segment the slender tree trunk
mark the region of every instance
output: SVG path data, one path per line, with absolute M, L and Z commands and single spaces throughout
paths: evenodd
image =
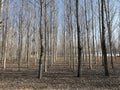
M 56 27 L 55 39 L 55 62 L 57 59 L 57 32 L 58 34 L 57 29 Z
M 95 37 L 94 35 L 95 39 L 96 48 L 95 46 L 96 49 L 95 52 L 96 61 L 95 59 L 97 65 L 99 62 L 99 58 L 100 60 L 99 55 L 99 49 L 97 37 L 97 31 L 96 33 L 97 28 L 96 19 L 95 21 Z
M 120 39 L 120 26 L 119 24 L 119 29 L 118 36 L 118 50 L 119 48 L 118 52 L 120 58 L 120 41 L 119 43 Z M 119 17 L 120 15 L 120 9 L 119 11 Z M 119 18 L 119 22 L 120 24 L 120 16 Z
M 101 0 L 101 8 L 102 22 L 102 43 L 101 41 L 102 45 L 102 50 L 104 62 L 105 76 L 109 76 L 108 68 L 107 57 L 106 47 L 105 40 L 105 32 L 104 19 L 104 0 Z
M 43 2 L 44 1 L 40 0 L 40 23 L 39 30 L 40 44 L 40 51 L 39 62 L 39 66 L 38 75 L 38 79 L 41 79 L 42 77 L 42 55 L 43 51 L 42 40 L 42 6 Z
M 30 28 L 30 20 L 29 22 L 30 18 L 31 17 L 28 17 L 27 26 L 27 42 L 26 40 L 27 48 L 27 57 L 26 55 L 27 63 L 27 69 L 29 66 L 29 49 L 30 45 L 29 47 L 30 41 L 29 43 L 30 34 L 29 36 Z M 28 7 L 27 5 L 28 12 L 28 16 L 30 14 L 30 10 L 29 5 Z M 28 3 L 26 4 L 28 5 Z
M 7 57 L 6 59 L 7 55 L 7 37 L 6 35 L 6 39 L 4 52 L 4 71 L 6 68 L 6 61 Z
M 58 37 L 57 33 L 58 33 L 57 29 L 57 25 L 56 24 L 55 31 L 55 62 L 57 59 L 57 35 Z M 56 21 L 56 23 L 57 23 L 57 22 Z
M 20 25 L 20 15 L 19 17 L 19 31 L 18 44 L 18 71 L 20 71 L 20 67 L 21 55 L 21 32 L 20 28 L 21 30 Z
M 23 0 L 22 1 L 22 5 L 20 9 L 19 18 L 19 36 L 18 40 L 19 38 L 18 43 L 18 69 L 20 72 L 20 65 L 22 57 L 22 41 L 23 37 L 22 28 L 22 19 L 23 11 L 22 13 L 23 7 Z
M 72 45 L 71 50 L 72 48 L 72 57 L 73 69 L 74 71 L 74 42 L 73 41 L 74 37 L 73 39 L 74 35 L 73 30 L 73 26 L 71 26 L 72 30 L 71 33 L 72 33 L 71 37 L 72 35 L 71 41 Z
M 79 24 L 78 11 L 78 0 L 76 0 L 76 14 L 77 26 L 77 32 L 78 44 L 78 69 L 77 76 L 80 77 L 81 69 L 81 51 L 82 49 L 80 43 L 80 29 Z
M 88 51 L 89 63 L 89 68 L 92 69 L 92 63 L 90 59 L 90 51 L 89 38 L 89 29 L 87 19 L 87 13 L 86 4 L 86 0 L 85 1 L 85 18 L 86 24 L 87 36 L 87 41 L 88 45 L 87 43 L 88 47 Z
M 64 25 L 64 32 L 63 30 L 64 38 L 64 62 L 66 62 L 66 41 L 65 28 L 65 23 Z M 63 21 L 65 22 L 65 20 Z M 65 18 L 65 17 L 64 16 L 64 18 Z
M 101 24 L 101 13 L 100 4 L 100 0 L 98 0 L 98 5 L 99 17 L 99 28 L 100 38 L 100 42 L 102 42 L 102 35 Z M 102 56 L 102 65 L 104 65 L 103 54 L 102 52 L 101 56 L 102 54 L 101 58 Z M 102 43 L 101 44 L 101 50 L 102 48 Z
M 37 61 L 37 49 L 36 44 L 35 33 L 36 27 L 35 29 L 36 25 L 34 21 L 34 25 L 33 30 L 34 30 L 33 37 L 33 41 L 32 39 L 33 44 L 33 48 L 35 63 L 34 61 L 36 67 Z M 34 19 L 36 20 L 37 19 L 36 16 L 36 2 L 34 0 L 34 14 L 35 12 Z
M 2 24 L 3 24 L 2 20 L 1 9 L 2 5 L 2 1 L 0 0 L 0 31 L 2 31 L 2 45 L 1 58 L 1 65 L 2 63 L 3 51 L 3 35 Z
M 64 19 L 63 32 L 63 36 L 64 40 L 64 44 L 63 48 L 64 46 L 64 52 L 63 50 L 64 54 L 64 62 L 66 62 L 66 33 L 65 20 L 65 14 L 66 16 L 65 11 L 65 1 L 64 4 Z
M 44 37 L 45 41 L 44 52 L 44 72 L 47 72 L 47 60 L 46 55 L 47 57 L 46 53 L 47 49 L 46 48 L 46 36 L 47 26 L 47 22 L 46 18 L 47 20 L 46 13 L 46 7 L 47 3 L 46 5 L 46 0 L 45 1 L 45 19 L 44 17 L 45 23 L 45 30 L 44 35 L 45 39 Z
M 52 56 L 52 4 L 50 7 L 50 23 L 51 21 L 50 28 L 50 65 L 54 64 L 53 63 Z
M 109 9 L 110 5 L 109 7 L 110 0 L 107 0 L 107 8 L 105 3 L 104 1 L 106 15 L 107 22 L 108 32 L 109 41 L 110 49 L 111 62 L 111 63 L 112 68 L 114 68 L 113 62 L 112 49 L 112 45 L 111 36 L 112 38 L 111 28 L 110 15 L 110 10 Z M 108 9 L 108 10 L 107 11 L 107 9 Z
M 72 30 L 72 12 L 71 8 L 72 4 L 71 6 L 71 0 L 69 0 L 70 10 L 70 23 L 69 21 L 70 25 L 69 23 L 70 27 L 69 31 L 70 39 L 70 43 L 69 41 L 70 45 L 70 68 L 72 68 L 72 33 L 73 35 Z
M 27 44 L 27 57 L 26 55 L 27 63 L 27 69 L 29 66 L 29 24 L 27 27 L 27 42 L 26 40 Z M 29 23 L 29 22 L 28 21 L 28 23 Z
M 52 53 L 53 65 L 55 63 L 55 59 L 54 56 L 55 52 L 53 51 L 55 51 L 54 46 L 55 46 L 54 41 L 55 43 L 54 36 L 55 38 L 54 33 L 55 35 L 54 28 L 55 28 L 54 24 L 54 20 L 53 19 L 53 24 L 52 37 Z
M 74 35 L 75 39 L 75 44 L 74 48 L 75 52 L 74 57 L 75 55 L 75 60 L 74 63 L 76 67 L 77 55 L 77 39 L 76 35 L 77 37 L 76 31 L 78 30 L 76 30 Z
M 118 36 L 118 49 L 119 49 L 117 53 L 119 54 L 119 58 L 120 56 L 120 26 L 119 24 L 119 29 Z M 120 15 L 120 9 L 119 11 L 119 17 Z M 119 18 L 119 22 L 120 24 L 120 16 Z
M 4 26 L 2 32 L 3 36 L 3 68 L 6 69 L 6 65 L 7 53 L 7 44 L 8 30 L 8 18 L 9 8 L 9 4 L 11 2 L 7 1 L 3 3 L 6 5 L 8 5 L 8 6 L 5 6 L 8 8 L 5 8 L 6 12 L 7 13 L 3 13 L 6 15 L 5 18 L 5 29 Z
M 93 0 L 91 0 L 91 5 L 92 17 L 92 33 L 93 43 L 93 47 L 92 54 L 93 54 L 92 58 L 95 63 L 96 63 L 95 60 L 95 45 L 94 41 L 95 43 L 94 38 L 94 20 L 93 7 Z
M 48 41 L 47 51 L 48 49 L 47 57 L 48 65 L 50 65 L 50 26 L 47 27 L 49 27 L 47 33 L 48 39 L 47 43 Z

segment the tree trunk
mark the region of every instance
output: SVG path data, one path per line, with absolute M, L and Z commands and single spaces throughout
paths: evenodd
M 86 24 L 87 36 L 87 41 L 88 45 L 87 43 L 88 47 L 88 51 L 89 63 L 89 68 L 92 69 L 92 63 L 90 59 L 90 51 L 89 38 L 89 30 L 87 18 L 87 13 L 86 4 L 86 0 L 85 1 L 85 18 Z
M 95 58 L 95 45 L 94 41 L 95 43 L 94 38 L 94 16 L 93 12 L 94 14 L 93 9 L 93 0 L 91 0 L 91 5 L 92 17 L 92 36 L 93 42 L 93 46 L 92 55 L 93 53 L 92 59 L 94 62 L 95 63 L 96 63 Z
M 101 8 L 102 22 L 102 43 L 101 41 L 102 46 L 102 50 L 104 63 L 105 76 L 109 76 L 108 68 L 107 57 L 106 47 L 105 40 L 105 32 L 104 19 L 104 0 L 101 0 Z
M 108 31 L 109 42 L 110 50 L 111 61 L 111 65 L 113 69 L 114 67 L 113 62 L 112 49 L 112 44 L 111 37 L 112 39 L 111 27 L 110 14 L 109 6 L 110 8 L 109 4 L 110 2 L 111 1 L 107 0 L 107 8 L 105 2 L 104 3 L 105 7 L 106 17 L 107 21 L 106 19 L 107 23 Z M 107 11 L 107 9 L 108 9 L 108 10 Z
M 46 0 L 45 1 L 45 17 L 44 18 L 45 22 L 44 20 L 45 24 L 45 30 L 44 35 L 45 39 L 44 37 L 45 42 L 44 51 L 44 72 L 47 72 L 47 61 L 46 54 L 47 48 L 46 50 L 46 45 L 47 41 L 46 43 L 46 36 L 47 26 L 47 22 L 46 18 L 47 20 L 46 13 L 46 7 L 47 3 L 46 5 Z
M 3 55 L 2 58 L 3 56 L 2 60 L 3 58 L 3 68 L 6 69 L 6 65 L 7 53 L 7 38 L 8 34 L 7 36 L 8 32 L 8 17 L 9 9 L 9 1 L 5 1 L 7 2 L 4 2 L 4 4 L 8 5 L 8 6 L 5 6 L 8 8 L 5 8 L 6 14 L 5 12 L 3 13 L 7 16 L 3 19 L 5 19 L 5 22 L 3 25 L 2 34 L 3 34 L 2 39 L 2 43 L 3 53 L 2 51 Z M 4 29 L 4 24 L 5 24 L 5 28 Z M 3 7 L 4 7 L 4 6 L 3 5 Z
M 41 79 L 42 77 L 42 55 L 43 51 L 42 40 L 42 6 L 43 2 L 44 1 L 40 0 L 40 13 L 41 11 L 40 16 L 40 21 L 39 32 L 40 42 L 39 40 L 40 44 L 39 42 L 40 47 L 40 51 L 39 62 L 39 66 L 38 75 L 38 79 Z
M 98 5 L 99 17 L 99 28 L 100 38 L 100 42 L 102 42 L 102 35 L 101 24 L 101 15 L 100 11 L 101 13 L 100 4 L 100 0 L 98 0 Z M 102 64 L 103 66 L 104 64 L 103 55 L 103 51 L 101 55 L 103 56 L 101 56 Z M 101 51 L 102 49 L 102 43 L 101 44 Z
M 81 51 L 82 49 L 80 43 L 80 29 L 79 24 L 78 11 L 78 0 L 76 0 L 76 14 L 77 26 L 77 33 L 78 45 L 78 69 L 77 76 L 80 77 L 81 71 Z

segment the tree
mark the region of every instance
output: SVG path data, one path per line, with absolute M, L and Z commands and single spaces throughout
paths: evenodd
M 42 40 L 42 10 L 43 4 L 43 0 L 40 0 L 40 21 L 39 32 L 40 42 L 39 40 L 40 44 L 39 42 L 40 47 L 40 51 L 39 60 L 39 64 L 38 77 L 40 80 L 42 77 L 42 55 L 43 51 Z
M 2 0 L 0 0 L 0 16 L 1 16 L 1 10 L 2 4 Z M 0 17 L 0 18 L 1 18 L 1 17 Z
M 0 33 L 3 35 L 1 32 L 3 31 L 2 28 L 2 17 L 1 13 L 2 9 L 1 11 L 2 4 L 2 0 L 0 0 Z M 1 59 L 2 61 L 2 57 L 3 53 L 1 50 Z M 2 44 L 3 40 L 1 43 L 2 43 L 1 47 L 2 45 L 2 49 L 3 51 L 3 42 Z
M 49 40 L 50 44 L 50 49 L 49 54 L 50 52 L 50 58 L 49 56 L 50 60 L 50 65 L 54 64 L 53 63 L 52 56 L 52 22 L 53 24 L 52 20 L 53 22 L 52 17 L 53 17 L 52 8 L 52 3 L 51 1 L 50 10 L 50 42 Z
M 119 28 L 118 35 L 118 53 L 120 58 L 120 41 L 119 43 L 120 39 L 120 8 L 118 12 L 119 12 L 118 16 L 119 14 L 118 20 L 119 18 L 118 27 Z M 119 0 L 119 4 L 120 2 L 120 0 Z M 119 5 L 119 7 L 120 7 L 120 6 Z
M 105 31 L 104 18 L 104 8 L 105 10 L 104 5 L 105 0 L 101 0 L 101 16 L 102 22 L 101 20 L 102 24 L 102 41 L 101 39 L 102 50 L 104 63 L 105 76 L 109 76 L 108 68 L 107 57 L 106 47 L 105 38 Z
M 86 24 L 87 36 L 87 41 L 88 45 L 87 43 L 88 47 L 88 51 L 89 63 L 89 68 L 92 69 L 92 63 L 90 59 L 90 44 L 89 40 L 90 36 L 89 33 L 90 35 L 89 25 L 88 27 L 88 22 L 87 11 L 86 4 L 86 0 L 85 0 L 84 4 L 85 2 L 85 18 Z
M 9 9 L 9 5 L 10 1 L 7 1 L 3 3 L 3 7 L 6 7 L 4 14 L 5 14 L 4 20 L 5 19 L 3 26 L 2 33 L 3 37 L 2 35 L 2 43 L 3 53 L 3 57 L 2 55 L 3 59 L 3 65 L 4 63 L 3 68 L 6 69 L 6 61 L 7 57 L 6 59 L 7 55 L 7 45 L 8 47 L 7 42 L 7 38 L 8 34 L 7 36 L 8 32 L 7 34 L 8 30 L 8 27 L 9 29 L 8 24 L 8 17 Z M 4 26 L 5 23 L 5 28 Z
M 93 0 L 91 0 L 91 5 L 92 17 L 92 35 L 93 43 L 92 41 L 93 47 L 93 52 L 92 50 L 93 58 L 92 56 L 94 62 L 95 60 L 95 45 L 94 41 L 95 43 L 94 36 L 94 15 L 93 11 L 94 13 L 93 8 Z
M 27 61 L 26 59 L 27 63 L 27 69 L 29 66 L 29 47 L 30 35 L 29 36 L 30 28 L 30 16 L 28 16 L 27 20 L 27 37 L 26 44 L 27 48 L 26 46 L 27 52 L 26 57 Z M 28 2 L 27 1 L 27 5 L 28 15 L 30 14 L 30 10 Z
M 78 45 L 78 69 L 77 76 L 80 77 L 80 76 L 81 70 L 80 72 L 81 68 L 81 52 L 82 48 L 80 44 L 80 28 L 79 24 L 78 11 L 78 2 L 79 4 L 78 0 L 76 0 L 76 19 L 77 23 L 76 21 L 77 25 L 77 33 Z
M 107 5 L 105 1 L 104 5 L 105 3 L 105 7 L 106 16 L 107 26 L 108 31 L 109 45 L 110 49 L 111 61 L 111 65 L 113 69 L 114 67 L 113 63 L 112 50 L 112 36 L 111 25 L 111 21 L 110 16 L 111 18 L 110 11 L 110 0 L 105 0 L 107 1 Z
M 45 15 L 44 20 L 45 26 L 44 39 L 44 44 L 45 42 L 44 47 L 44 71 L 47 72 L 47 54 L 46 56 L 47 48 L 46 50 L 47 46 L 46 47 L 47 43 L 46 45 L 47 42 L 46 41 L 47 37 L 46 39 L 47 35 L 46 36 L 47 28 L 47 14 L 46 16 L 47 11 L 47 7 L 46 0 L 45 1 Z
M 18 70 L 20 70 L 20 64 L 22 57 L 22 44 L 23 46 L 22 42 L 23 36 L 22 27 L 23 23 L 22 25 L 23 21 L 22 19 L 23 11 L 23 0 L 22 0 L 22 4 L 20 5 L 22 5 L 20 9 L 19 16 L 19 31 L 18 44 Z

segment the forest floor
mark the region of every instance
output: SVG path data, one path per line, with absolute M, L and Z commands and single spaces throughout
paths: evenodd
M 16 71 L 18 70 L 14 68 L 7 68 L 6 70 L 0 69 L 0 90 L 120 90 L 120 64 L 115 64 L 115 68 L 113 69 L 109 68 L 110 76 L 108 77 L 104 76 L 104 70 L 103 66 L 99 65 L 94 65 L 92 70 L 88 68 L 88 65 L 83 65 L 82 67 L 82 71 L 81 76 L 80 78 L 76 77 L 77 73 L 71 69 L 70 68 L 67 64 L 59 63 L 57 65 L 57 63 L 53 65 L 49 67 L 48 66 L 48 71 L 47 73 L 43 73 L 43 78 L 40 80 L 37 79 L 37 71 L 39 71 L 35 68 L 30 69 L 32 68 L 26 69 L 28 68 L 22 68 L 21 71 Z

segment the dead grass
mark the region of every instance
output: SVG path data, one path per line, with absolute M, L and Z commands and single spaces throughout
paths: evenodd
M 40 80 L 37 79 L 37 74 L 38 68 L 37 64 L 36 66 L 29 67 L 29 69 L 23 66 L 21 69 L 21 71 L 17 71 L 17 65 L 15 64 L 13 68 L 12 65 L 8 63 L 8 68 L 6 70 L 0 69 L 0 90 L 120 90 L 120 68 L 119 57 L 117 60 L 117 63 L 115 63 L 115 68 L 113 69 L 109 66 L 110 75 L 109 77 L 105 77 L 104 75 L 104 71 L 103 66 L 102 66 L 99 64 L 93 65 L 93 69 L 91 71 L 86 63 L 82 67 L 82 71 L 81 76 L 80 78 L 76 77 L 76 70 L 73 71 L 68 65 L 63 62 L 63 60 L 57 61 L 56 62 L 58 63 L 51 66 L 49 66 L 48 71 L 47 73 L 43 73 L 43 78 Z M 10 67 L 9 67 L 10 65 L 12 66 Z M 77 65 L 76 68 L 77 70 Z M 31 65 L 33 65 L 32 63 Z

